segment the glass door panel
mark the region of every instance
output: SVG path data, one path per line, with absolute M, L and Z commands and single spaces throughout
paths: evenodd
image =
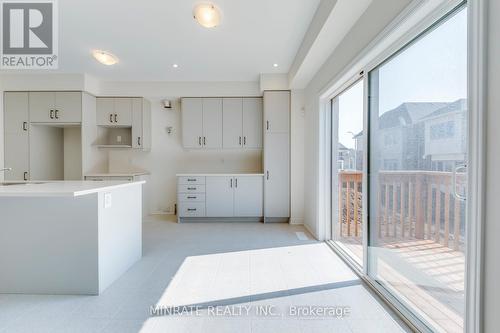
M 467 194 L 465 175 L 467 160 L 468 125 L 467 94 L 467 9 L 463 7 L 447 17 L 438 24 L 369 73 L 369 184 L 370 228 L 368 246 L 368 275 L 393 294 L 414 313 L 431 326 L 447 332 L 462 332 L 464 312 L 465 235 L 466 211 L 465 198 Z
M 363 144 L 362 134 L 363 124 L 363 105 L 364 97 L 363 90 L 364 86 L 363 80 L 359 80 L 332 100 L 332 184 L 332 188 L 335 193 L 332 206 L 334 212 L 332 222 L 333 240 L 338 245 L 356 262 L 362 267 L 363 261 L 363 241 L 362 196 Z

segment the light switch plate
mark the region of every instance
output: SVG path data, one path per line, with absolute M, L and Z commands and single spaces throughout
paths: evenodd
M 110 208 L 112 205 L 112 194 L 110 193 L 105 193 L 104 196 L 104 208 Z

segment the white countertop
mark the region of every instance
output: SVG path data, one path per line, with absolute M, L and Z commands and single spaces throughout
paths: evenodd
M 24 182 L 27 184 L 12 185 L 4 186 L 0 185 L 0 197 L 51 197 L 66 196 L 75 197 L 99 192 L 112 190 L 112 189 L 146 183 L 143 181 L 132 181 L 134 182 L 123 181 L 50 181 L 45 182 Z
M 264 176 L 264 174 L 262 173 L 184 173 L 182 174 L 176 174 L 177 177 L 193 177 L 197 176 L 201 177 L 210 176 L 223 176 L 232 177 L 237 176 L 235 177 L 250 176 Z
M 87 177 L 129 177 L 145 175 L 151 174 L 147 171 L 132 171 L 130 172 L 110 172 L 94 173 L 90 173 L 84 175 Z

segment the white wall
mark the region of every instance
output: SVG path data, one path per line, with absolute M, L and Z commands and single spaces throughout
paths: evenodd
M 485 298 L 484 303 L 484 332 L 490 333 L 498 332 L 500 325 L 500 289 L 497 284 L 500 276 L 500 262 L 499 258 L 500 250 L 500 224 L 499 220 L 500 214 L 500 207 L 498 203 L 500 198 L 500 157 L 500 133 L 498 129 L 500 122 L 500 114 L 499 110 L 500 100 L 500 45 L 498 41 L 500 36 L 500 21 L 498 17 L 500 10 L 500 1 L 490 0 L 488 11 L 488 59 L 486 72 L 488 73 L 487 127 L 486 139 L 487 143 L 486 152 L 486 196 L 485 248 L 484 268 L 485 268 L 484 291 Z
M 304 90 L 292 90 L 291 93 L 291 216 L 290 223 L 295 224 L 304 224 L 304 108 Z
M 319 92 L 347 66 L 411 1 L 407 0 L 374 0 L 314 77 L 305 89 L 305 181 L 305 218 L 304 225 L 319 239 L 325 239 L 323 228 L 320 228 L 318 198 L 319 142 Z

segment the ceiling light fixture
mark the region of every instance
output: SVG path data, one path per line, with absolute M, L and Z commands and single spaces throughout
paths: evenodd
M 172 64 L 173 69 L 174 68 L 178 68 L 179 67 L 178 64 Z
M 279 64 L 275 63 L 274 62 L 273 67 L 277 68 L 275 67 L 278 67 L 278 65 Z
M 113 65 L 119 62 L 119 60 L 116 56 L 109 52 L 101 50 L 93 50 L 92 53 L 93 57 L 98 61 L 103 64 L 108 66 Z
M 211 28 L 215 27 L 219 25 L 221 20 L 221 13 L 219 9 L 215 5 L 211 3 L 199 3 L 194 7 L 193 12 L 193 16 L 196 21 L 202 26 L 207 28 Z

